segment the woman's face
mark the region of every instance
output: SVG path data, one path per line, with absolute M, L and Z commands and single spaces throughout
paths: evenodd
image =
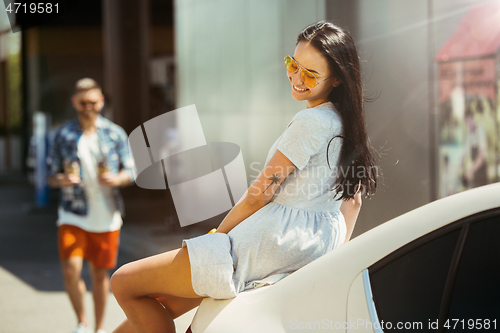
M 303 41 L 298 43 L 294 52 L 293 57 L 299 65 L 311 72 L 317 77 L 318 84 L 313 88 L 308 87 L 304 82 L 301 75 L 302 70 L 299 66 L 299 70 L 295 73 L 287 71 L 287 75 L 292 86 L 291 89 L 292 97 L 298 101 L 306 101 L 307 108 L 311 108 L 328 101 L 328 96 L 332 89 L 340 84 L 341 82 L 338 78 L 333 77 L 328 65 L 327 61 L 321 53 L 308 42 Z

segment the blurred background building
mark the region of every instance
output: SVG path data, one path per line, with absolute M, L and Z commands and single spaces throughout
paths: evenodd
M 474 157 L 464 157 L 470 146 L 465 116 L 470 109 L 477 127 L 482 127 L 486 136 L 487 182 L 499 181 L 499 133 L 500 115 L 498 98 L 500 19 L 497 15 L 500 0 L 379 0 L 126 0 L 80 0 L 71 11 L 48 23 L 13 33 L 5 12 L 4 3 L 0 3 L 0 174 L 25 173 L 34 115 L 38 110 L 49 116 L 51 129 L 74 116 L 70 98 L 75 81 L 85 75 L 102 82 L 107 100 L 105 115 L 125 128 L 128 133 L 149 119 L 179 107 L 196 104 L 207 142 L 222 141 L 237 143 L 242 148 L 249 182 L 253 180 L 263 166 L 269 147 L 282 132 L 294 114 L 306 105 L 292 100 L 282 58 L 293 52 L 297 33 L 308 24 L 325 18 L 349 29 L 356 41 L 363 63 L 366 96 L 375 99 L 366 105 L 368 129 L 373 144 L 379 153 L 383 180 L 376 195 L 370 200 L 365 200 L 355 236 L 389 219 L 443 196 L 469 188 L 471 184 L 463 180 L 466 166 L 473 163 Z M 165 200 L 165 194 L 136 188 L 128 198 L 131 213 L 147 217 L 152 208 L 144 203 L 153 200 Z

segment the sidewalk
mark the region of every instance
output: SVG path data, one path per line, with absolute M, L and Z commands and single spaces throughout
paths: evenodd
M 14 176 L 0 179 L 0 333 L 24 333 L 28 332 L 69 333 L 76 325 L 76 319 L 64 289 L 58 258 L 56 238 L 57 229 L 55 223 L 57 216 L 57 208 L 54 204 L 47 208 L 36 208 L 34 204 L 34 190 L 22 177 Z M 205 223 L 195 226 L 180 228 L 175 232 L 169 232 L 168 224 L 156 221 L 126 220 L 122 229 L 119 258 L 117 267 L 134 260 L 180 247 L 182 239 L 196 236 L 207 232 Z M 110 333 L 125 317 L 112 295 L 110 295 L 107 306 L 105 329 Z M 92 325 L 93 310 L 91 296 L 88 292 L 86 299 L 87 315 Z M 191 318 L 187 316 L 178 322 L 178 332 L 184 333 Z M 90 280 L 88 270 L 85 266 L 83 277 L 89 288 Z M 145 203 L 140 203 L 141 209 L 151 209 L 152 202 L 144 208 Z M 140 217 L 140 210 L 131 216 Z M 135 204 L 131 203 L 130 208 L 134 209 Z

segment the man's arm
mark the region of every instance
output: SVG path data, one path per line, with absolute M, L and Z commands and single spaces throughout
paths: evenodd
M 62 139 L 58 130 L 55 135 L 53 140 L 50 145 L 48 154 L 46 162 L 47 172 L 47 181 L 48 185 L 54 188 L 57 188 L 70 186 L 74 186 L 80 183 L 81 180 L 79 175 L 70 174 L 66 175 L 63 171 L 63 160 L 61 154 L 61 150 L 60 143 Z
M 122 187 L 130 185 L 134 182 L 135 168 L 135 163 L 129 146 L 128 137 L 125 131 L 120 128 L 122 130 L 118 134 L 120 138 L 120 142 L 117 151 L 118 152 L 122 168 L 121 168 L 119 173 L 115 175 L 116 177 L 115 182 L 115 186 Z M 109 179 L 104 179 L 107 177 L 101 177 L 103 182 L 114 181 Z
M 70 186 L 74 186 L 80 183 L 81 180 L 79 176 L 72 174 L 67 175 L 63 173 L 58 173 L 47 177 L 47 181 L 48 185 L 54 188 L 66 187 Z
M 124 169 L 122 169 L 119 173 L 115 174 L 108 172 L 103 173 L 98 179 L 100 184 L 104 186 L 113 187 L 122 187 L 130 185 L 131 181 L 129 173 Z

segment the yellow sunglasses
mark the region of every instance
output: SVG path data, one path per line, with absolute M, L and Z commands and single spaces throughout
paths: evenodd
M 312 73 L 299 64 L 298 63 L 295 59 L 289 55 L 287 55 L 284 59 L 285 63 L 285 66 L 288 71 L 292 73 L 296 73 L 299 69 L 300 68 L 302 68 L 301 75 L 302 78 L 304 82 L 308 87 L 312 88 L 316 87 L 316 85 L 330 78 L 331 76 L 321 81 L 318 81 L 317 77 Z

